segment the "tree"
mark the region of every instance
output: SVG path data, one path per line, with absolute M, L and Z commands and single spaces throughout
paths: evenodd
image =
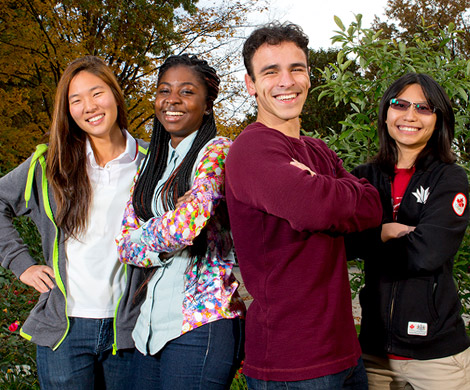
M 377 138 L 375 122 L 378 115 L 379 101 L 388 86 L 406 72 L 427 73 L 440 83 L 452 99 L 456 118 L 456 130 L 455 147 L 461 163 L 470 163 L 470 143 L 467 129 L 469 118 L 468 105 L 470 86 L 470 60 L 454 56 L 449 43 L 458 39 L 461 35 L 452 24 L 436 33 L 428 29 L 413 35 L 409 43 L 388 38 L 383 38 L 381 31 L 377 32 L 371 29 L 364 29 L 361 25 L 362 15 L 357 15 L 356 20 L 346 29 L 339 18 L 334 19 L 340 29 L 332 40 L 343 45 L 335 63 L 325 68 L 322 73 L 326 82 L 319 87 L 320 99 L 330 96 L 337 105 L 344 104 L 353 110 L 343 121 L 341 133 L 331 136 L 328 140 L 331 146 L 337 149 L 345 161 L 346 166 L 353 167 L 373 156 L 377 149 Z M 437 34 L 440 43 L 436 46 Z M 361 77 L 357 77 L 358 71 Z
M 339 132 L 341 128 L 340 122 L 350 111 L 350 107 L 341 104 L 335 105 L 332 97 L 324 97 L 320 102 L 318 99 L 320 92 L 317 87 L 320 87 L 325 81 L 323 74 L 323 69 L 327 67 L 333 70 L 330 65 L 336 61 L 340 49 L 317 50 L 309 49 L 309 56 L 310 78 L 312 86 L 303 109 L 301 116 L 301 120 L 302 128 L 311 133 L 315 132 L 321 137 Z M 351 70 L 355 66 L 351 65 Z
M 14 167 L 28 156 L 36 144 L 45 141 L 51 119 L 55 88 L 65 67 L 73 59 L 88 54 L 100 56 L 111 66 L 117 76 L 126 97 L 129 113 L 130 130 L 136 137 L 149 138 L 149 123 L 153 116 L 153 105 L 156 72 L 163 59 L 169 55 L 185 52 L 201 55 L 217 67 L 226 79 L 230 76 L 229 67 L 234 56 L 229 55 L 237 29 L 244 25 L 248 10 L 257 10 L 256 0 L 224 2 L 217 6 L 197 8 L 197 0 L 118 0 L 114 1 L 92 0 L 7 0 L 0 3 L 0 124 L 0 146 L 3 152 L 0 158 L 0 167 L 7 169 Z
M 440 42 L 441 38 L 437 32 L 444 29 L 452 22 L 456 29 L 461 31 L 460 39 L 456 39 L 449 42 L 449 48 L 454 56 L 463 56 L 470 59 L 470 0 L 389 0 L 385 12 L 387 20 L 382 22 L 380 18 L 376 18 L 372 28 L 376 31 L 383 30 L 383 37 L 397 39 L 404 42 L 411 42 L 413 34 L 423 34 L 422 26 L 428 26 L 428 31 L 433 32 L 433 36 Z

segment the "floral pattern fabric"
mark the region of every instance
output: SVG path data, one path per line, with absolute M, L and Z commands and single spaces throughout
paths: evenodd
M 206 255 L 199 266 L 195 265 L 185 275 L 185 296 L 182 306 L 184 321 L 182 328 L 182 333 L 217 319 L 232 318 L 243 315 L 245 307 L 237 291 L 238 283 L 232 273 L 234 261 L 231 255 L 232 243 L 231 236 L 227 221 L 224 188 L 225 159 L 231 143 L 229 139 L 222 137 L 217 137 L 206 146 L 202 158 L 197 164 L 193 185 L 191 189 L 192 199 L 169 211 L 142 224 L 135 214 L 131 198 L 128 202 L 124 213 L 121 234 L 116 238 L 120 262 L 140 267 L 162 266 L 154 254 L 183 250 L 199 235 L 202 229 L 206 226 L 208 245 Z M 131 232 L 141 228 L 141 243 L 131 242 Z

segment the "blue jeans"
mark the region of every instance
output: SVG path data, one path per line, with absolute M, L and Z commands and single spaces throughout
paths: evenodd
M 134 364 L 135 375 L 134 380 L 134 390 L 216 390 L 229 389 L 235 373 L 238 368 L 243 357 L 244 327 L 243 321 L 238 319 L 221 319 L 194 329 L 167 343 L 164 348 L 155 355 L 149 355 L 145 356 L 136 350 Z
M 78 318 L 70 317 L 70 327 L 69 332 L 62 344 L 54 351 L 48 347 L 37 346 L 37 363 L 39 380 L 42 390 L 128 390 L 130 386 L 130 372 L 133 356 L 133 350 L 118 351 L 116 355 L 112 355 L 113 333 L 113 318 L 99 319 Z
M 246 377 L 249 390 L 333 390 L 340 390 L 344 389 L 351 390 L 367 390 L 368 386 L 367 377 L 362 358 L 359 358 L 358 365 L 345 370 L 338 373 L 317 378 L 308 380 L 288 382 L 266 381 Z

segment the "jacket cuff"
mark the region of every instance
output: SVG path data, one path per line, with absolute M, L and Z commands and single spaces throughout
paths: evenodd
M 31 257 L 27 251 L 17 255 L 13 261 L 12 260 L 8 267 L 13 273 L 19 279 L 22 274 L 23 274 L 25 270 L 34 265 L 37 265 L 37 262 Z

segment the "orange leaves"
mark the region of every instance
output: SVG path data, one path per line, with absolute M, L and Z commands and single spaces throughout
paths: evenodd
M 5 0 L 0 3 L 0 126 L 0 145 L 4 151 L 0 159 L 0 167 L 15 166 L 28 156 L 50 126 L 55 89 L 63 70 L 70 61 L 86 54 L 98 55 L 111 65 L 124 92 L 129 112 L 130 131 L 135 135 L 148 139 L 152 124 L 156 77 L 159 65 L 168 55 L 189 52 L 205 59 L 216 68 L 223 81 L 219 101 L 223 102 L 223 109 L 216 113 L 223 118 L 232 117 L 228 104 L 243 90 L 232 71 L 241 68 L 240 50 L 244 34 L 238 32 L 246 26 L 247 14 L 261 10 L 256 0 L 229 1 L 217 1 L 210 5 L 198 8 L 199 3 L 195 0 L 138 0 L 130 1 L 120 0 L 103 2 L 99 0 Z M 229 133 L 237 132 L 233 128 Z

